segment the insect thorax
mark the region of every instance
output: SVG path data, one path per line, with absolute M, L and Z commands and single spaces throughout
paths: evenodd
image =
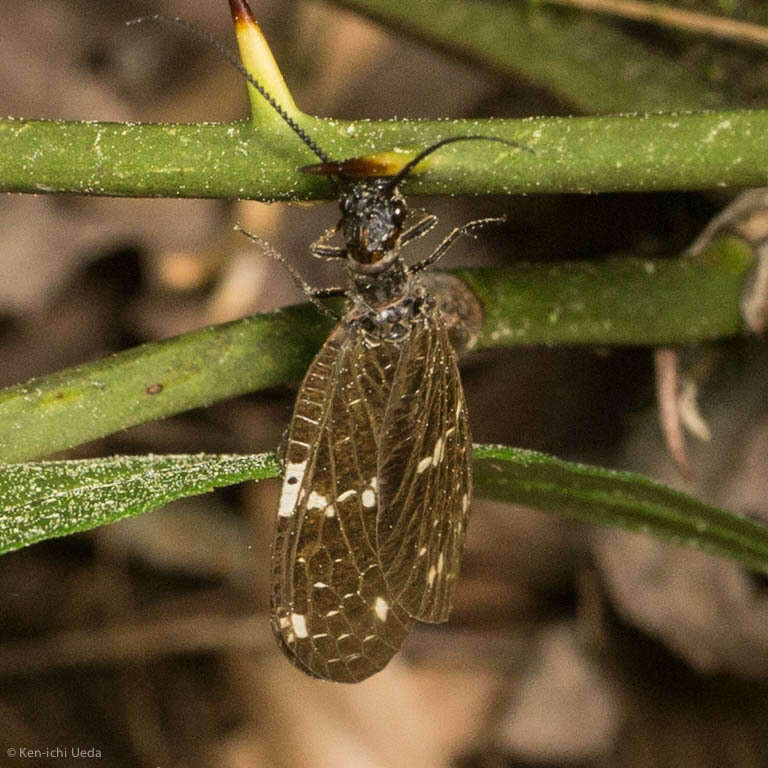
M 378 275 L 352 274 L 348 310 L 343 319 L 344 324 L 352 330 L 362 330 L 371 344 L 376 344 L 382 341 L 398 342 L 407 338 L 414 324 L 434 310 L 435 300 L 427 293 L 418 277 L 409 271 L 399 257 L 386 271 Z

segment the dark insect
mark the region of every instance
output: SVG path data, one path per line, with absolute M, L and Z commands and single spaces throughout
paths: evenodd
M 318 240 L 310 250 L 319 257 L 344 259 L 348 271 L 347 310 L 310 366 L 298 394 L 288 437 L 283 485 L 272 552 L 272 625 L 278 640 L 291 661 L 309 674 L 334 681 L 357 682 L 382 669 L 400 648 L 414 621 L 446 622 L 459 572 L 471 494 L 471 437 L 456 356 L 437 302 L 424 288 L 418 272 L 437 260 L 455 239 L 492 219 L 477 220 L 453 231 L 428 258 L 410 267 L 404 263 L 400 248 L 435 227 L 436 217 L 427 215 L 404 229 L 408 209 L 396 186 L 425 155 L 456 138 L 432 144 L 393 177 L 352 179 L 344 175 L 345 163 L 326 163 L 301 170 L 338 175 L 341 217 L 336 229 L 343 236 L 344 245 L 336 248 Z
M 459 572 L 471 494 L 471 437 L 456 357 L 437 300 L 425 290 L 418 273 L 438 260 L 457 238 L 495 219 L 476 220 L 453 230 L 427 258 L 410 267 L 404 263 L 400 249 L 433 229 L 438 219 L 429 214 L 406 225 L 409 211 L 397 185 L 429 154 L 450 142 L 481 139 L 502 142 L 521 149 L 515 142 L 483 136 L 457 136 L 432 144 L 390 176 L 367 175 L 365 159 L 333 162 L 243 66 L 224 53 L 322 162 L 300 170 L 331 176 L 339 187 L 341 218 L 335 230 L 342 235 L 343 246 L 330 245 L 326 235 L 311 246 L 313 256 L 344 261 L 348 275 L 347 289 L 312 290 L 291 270 L 311 299 L 327 312 L 317 298 L 340 293 L 347 296 L 346 312 L 308 369 L 298 393 L 284 459 L 284 478 L 272 551 L 272 627 L 284 652 L 295 665 L 312 676 L 340 682 L 358 682 L 381 670 L 398 651 L 415 621 L 446 622 Z M 240 19 L 252 18 L 243 0 L 230 0 Z M 244 233 L 282 261 L 257 235 Z
M 283 483 L 272 555 L 272 624 L 283 649 L 295 664 L 310 674 L 335 681 L 358 682 L 382 668 L 398 650 L 415 620 L 439 622 L 447 619 L 458 574 L 471 492 L 471 439 L 456 357 L 435 299 L 423 288 L 417 272 L 440 255 L 461 230 L 456 230 L 431 257 L 409 269 L 402 259 L 400 247 L 435 226 L 436 217 L 426 217 L 404 230 L 407 208 L 397 189 L 398 178 L 349 180 L 341 176 L 341 219 L 338 226 L 346 244 L 337 250 L 318 243 L 312 249 L 316 255 L 345 259 L 349 278 L 346 312 L 314 360 L 299 389 L 288 439 Z
M 406 209 L 393 181 L 367 178 L 343 186 L 339 227 L 347 243 L 337 256 L 346 260 L 350 280 L 347 311 L 311 365 L 300 388 L 289 433 L 284 479 L 273 551 L 273 627 L 284 649 L 296 664 L 318 677 L 351 682 L 361 680 L 382 668 L 399 649 L 414 620 L 446 621 L 458 573 L 471 491 L 471 439 L 456 358 L 435 299 L 425 292 L 416 273 L 426 262 L 409 269 L 402 260 L 399 247 L 435 224 L 432 216 L 403 231 Z

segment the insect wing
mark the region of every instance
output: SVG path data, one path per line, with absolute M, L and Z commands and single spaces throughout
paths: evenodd
M 362 342 L 362 334 L 339 324 L 313 361 L 300 388 L 289 433 L 283 485 L 272 555 L 272 625 L 283 650 L 296 665 L 317 677 L 346 682 L 360 681 L 384 667 L 401 646 L 413 621 L 389 596 L 375 547 L 377 503 L 377 438 L 400 351 L 392 344 L 370 348 Z
M 447 621 L 455 584 L 459 574 L 471 488 L 471 437 L 456 357 L 439 311 L 434 309 L 411 329 L 410 343 L 406 345 L 399 361 L 385 414 L 380 447 L 380 493 L 377 529 L 377 547 L 391 597 L 415 619 L 431 622 Z

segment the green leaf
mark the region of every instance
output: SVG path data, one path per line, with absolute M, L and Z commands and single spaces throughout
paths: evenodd
M 476 494 L 561 514 L 587 522 L 644 532 L 679 545 L 700 548 L 738 562 L 750 568 L 768 572 L 768 528 L 709 505 L 631 473 L 613 471 L 567 462 L 535 452 L 498 446 L 477 445 L 474 450 Z M 41 540 L 83 530 L 155 509 L 173 500 L 242 481 L 278 477 L 279 467 L 273 453 L 251 456 L 201 455 L 189 456 L 144 456 L 0 465 L 0 552 L 7 552 Z
M 376 20 L 400 34 L 408 33 L 420 41 L 468 58 L 512 77 L 523 74 L 526 79 L 546 87 L 569 104 L 584 112 L 658 111 L 672 109 L 701 109 L 734 102 L 734 98 L 725 88 L 707 80 L 705 74 L 683 63 L 678 56 L 664 54 L 660 46 L 655 48 L 620 30 L 619 25 L 582 13 L 544 7 L 534 2 L 478 2 L 474 0 L 333 0 L 338 4 Z
M 536 452 L 499 446 L 475 446 L 474 457 L 475 485 L 478 495 L 563 515 L 589 523 L 645 533 L 677 545 L 700 549 L 738 562 L 751 569 L 768 573 L 768 527 L 712 506 L 631 472 L 609 470 L 565 461 Z
M 215 488 L 279 475 L 279 466 L 272 454 L 242 455 L 118 456 L 96 459 L 0 465 L 0 553 L 12 551 L 39 541 L 93 528 L 155 509 L 177 499 L 207 492 Z

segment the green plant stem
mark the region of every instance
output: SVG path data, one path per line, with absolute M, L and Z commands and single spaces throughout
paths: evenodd
M 311 306 L 303 305 L 206 328 L 167 340 L 149 343 L 117 354 L 0 391 L 0 461 L 12 462 L 36 459 L 141 423 L 165 417 L 236 395 L 298 379 L 327 334 L 330 324 Z
M 711 340 L 734 334 L 744 329 L 740 300 L 744 277 L 755 261 L 749 244 L 734 236 L 718 236 L 697 259 L 681 258 L 664 260 L 616 258 L 600 262 L 561 262 L 553 264 L 520 264 L 504 270 L 468 270 L 455 272 L 480 298 L 485 314 L 485 321 L 478 339 L 478 347 L 541 345 L 681 345 Z
M 160 342 L 156 342 L 0 391 L 0 462 L 28 461 L 87 442 L 125 428 L 250 391 L 300 379 L 331 326 L 311 306 L 304 305 L 205 329 Z M 485 321 L 475 348 L 547 344 L 686 344 L 728 336 L 743 330 L 739 309 L 740 288 L 753 260 L 747 243 L 732 237 L 717 238 L 699 259 L 648 260 L 620 259 L 597 263 L 571 263 L 471 270 L 458 273 L 473 290 L 484 309 Z
M 446 136 L 478 134 L 515 140 L 534 151 L 528 153 L 493 142 L 465 142 L 444 148 L 430 158 L 428 169 L 412 175 L 404 186 L 408 194 L 493 194 L 661 190 L 768 185 L 768 109 L 695 114 L 511 120 L 483 120 L 348 122 L 305 117 L 301 122 L 333 158 L 345 158 L 397 147 L 418 149 Z M 0 119 L 0 191 L 33 193 L 62 192 L 102 195 L 244 198 L 264 200 L 336 198 L 335 189 L 327 179 L 296 172 L 299 167 L 315 159 L 283 123 L 256 127 L 249 123 L 181 125 L 90 123 Z

